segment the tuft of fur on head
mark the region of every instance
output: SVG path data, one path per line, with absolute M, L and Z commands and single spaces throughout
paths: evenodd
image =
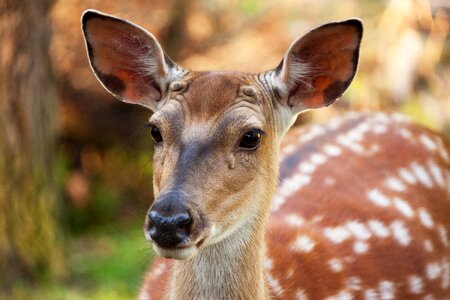
M 151 49 L 147 57 L 140 56 L 137 62 L 140 65 L 136 67 L 142 75 L 153 75 L 152 77 L 156 78 L 160 78 L 160 82 L 158 82 L 163 88 L 168 86 L 169 83 L 175 81 L 179 80 L 186 75 L 188 71 L 175 64 L 168 65 L 163 57 L 161 63 L 157 60 L 150 58 L 156 56 L 158 54 L 156 49 Z M 157 76 L 161 71 L 162 67 L 163 77 Z
M 314 67 L 309 63 L 303 61 L 299 58 L 291 56 L 286 64 L 286 58 L 283 62 L 282 70 L 278 73 L 277 71 L 271 71 L 269 78 L 271 87 L 280 92 L 283 97 L 288 95 L 291 89 L 301 89 L 307 92 L 312 92 L 314 88 L 311 83 L 311 80 L 320 73 L 319 69 Z
M 311 82 L 313 75 L 316 75 L 318 70 L 314 70 L 314 69 L 310 64 L 303 61 L 300 58 L 292 56 L 287 66 L 287 70 L 283 70 L 286 74 L 283 76 L 287 76 L 287 81 L 288 89 L 299 86 L 301 88 L 307 91 L 312 91 L 313 89 Z

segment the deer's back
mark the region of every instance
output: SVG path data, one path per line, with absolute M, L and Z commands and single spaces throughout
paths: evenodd
M 373 114 L 354 114 L 335 119 L 325 124 L 301 127 L 293 130 L 285 137 L 281 152 L 280 183 L 272 205 L 272 211 L 267 230 L 267 253 L 264 266 L 268 285 L 273 298 L 288 299 L 450 299 L 450 178 L 450 147 L 448 142 L 437 134 L 409 122 L 399 115 Z M 150 299 L 161 299 L 168 287 L 170 268 L 170 260 L 157 258 L 145 279 L 141 296 L 151 295 Z
M 295 129 L 284 140 L 280 173 L 280 183 L 273 204 L 268 230 L 268 252 L 265 266 L 268 277 L 268 283 L 274 296 L 291 299 L 405 299 L 450 299 L 450 250 L 449 246 L 450 216 L 450 163 L 448 142 L 436 134 L 419 126 L 412 124 L 399 115 L 378 114 L 356 114 L 333 120 L 327 124 Z

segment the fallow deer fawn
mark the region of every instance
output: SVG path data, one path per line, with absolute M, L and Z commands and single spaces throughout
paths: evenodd
M 296 129 L 287 135 L 279 152 L 282 137 L 301 111 L 330 105 L 347 89 L 356 72 L 362 29 L 362 23 L 356 19 L 326 24 L 312 30 L 293 42 L 279 66 L 273 70 L 258 74 L 213 71 L 196 72 L 183 69 L 172 61 L 149 32 L 127 21 L 90 10 L 82 16 L 82 25 L 91 67 L 97 77 L 107 90 L 122 101 L 143 105 L 154 112 L 149 122 L 154 143 L 154 182 L 155 200 L 146 216 L 145 235 L 160 256 L 176 260 L 157 259 L 147 275 L 140 295 L 140 299 L 405 299 L 450 299 L 450 250 L 449 246 L 450 214 L 450 143 L 439 135 L 413 124 L 396 114 L 356 114 L 333 120 L 327 124 Z

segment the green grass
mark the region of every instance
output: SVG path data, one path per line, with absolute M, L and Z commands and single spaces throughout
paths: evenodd
M 51 300 L 104 299 L 112 300 L 117 299 L 135 299 L 144 274 L 153 256 L 149 244 L 145 242 L 141 224 L 134 224 L 130 225 L 122 224 L 92 233 L 88 235 L 84 235 L 70 241 L 68 246 L 70 277 L 66 282 L 59 284 L 53 282 L 41 283 L 36 290 L 19 284 L 15 287 L 12 295 L 14 299 L 47 299 Z

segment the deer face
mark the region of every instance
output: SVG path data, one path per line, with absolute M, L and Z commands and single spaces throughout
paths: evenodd
M 259 187 L 266 185 L 267 179 L 263 176 L 271 176 L 267 171 L 276 156 L 276 148 L 274 144 L 277 134 L 267 92 L 249 75 L 225 72 L 206 72 L 202 73 L 191 73 L 170 87 L 165 104 L 151 117 L 150 122 L 155 141 L 154 154 L 154 179 L 155 201 L 149 212 L 147 222 L 148 236 L 155 242 L 157 251 L 165 256 L 180 257 L 189 256 L 200 248 L 218 241 L 227 236 L 247 220 L 256 218 L 255 212 L 262 210 L 260 206 L 268 204 L 252 200 L 262 191 Z M 166 235 L 171 229 L 173 234 Z
M 328 24 L 313 30 L 294 42 L 288 50 L 281 64 L 274 70 L 255 75 L 235 72 L 193 72 L 182 69 L 170 60 L 152 35 L 143 29 L 129 22 L 93 11 L 86 11 L 82 18 L 83 30 L 92 69 L 105 88 L 122 101 L 144 105 L 155 112 L 148 123 L 154 143 L 154 181 L 155 201 L 146 215 L 145 230 L 146 237 L 153 242 L 155 250 L 164 257 L 183 259 L 191 258 L 202 248 L 227 238 L 247 224 L 262 223 L 268 214 L 271 196 L 276 186 L 279 141 L 298 113 L 307 109 L 325 106 L 333 102 L 345 91 L 355 74 L 362 29 L 360 21 L 356 20 Z

